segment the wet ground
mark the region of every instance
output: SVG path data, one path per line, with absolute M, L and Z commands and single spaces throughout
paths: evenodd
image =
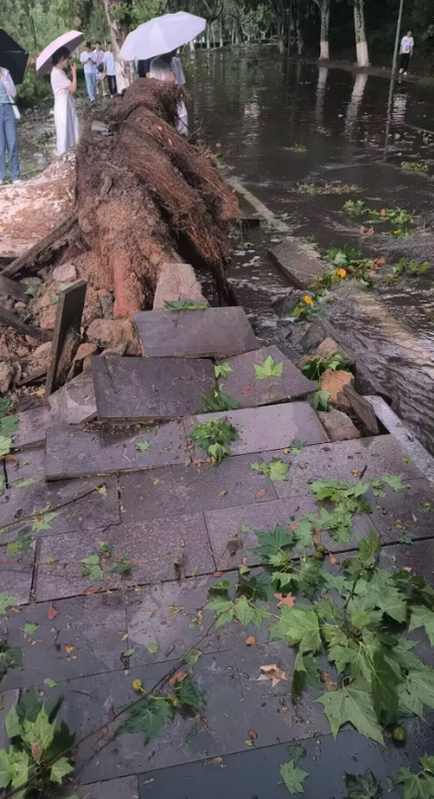
M 408 82 L 396 83 L 389 103 L 390 82 L 384 78 L 280 58 L 274 51 L 264 48 L 241 57 L 226 53 L 204 54 L 189 65 L 189 87 L 191 91 L 194 123 L 200 127 L 202 138 L 222 157 L 223 164 L 252 192 L 289 223 L 295 236 L 312 237 L 321 249 L 351 244 L 376 257 L 384 257 L 389 266 L 404 257 L 434 263 L 434 236 L 431 228 L 434 163 L 434 129 L 433 88 Z M 375 320 L 358 301 L 356 327 L 354 309 L 346 300 L 334 304 L 331 313 L 333 323 L 349 337 L 359 357 L 366 362 L 392 399 L 395 409 L 409 422 L 422 441 L 434 452 L 434 417 L 429 398 L 434 374 L 434 306 L 433 269 L 422 276 L 402 279 L 392 285 L 380 284 L 374 293 L 381 296 L 384 318 Z M 290 334 L 291 323 L 275 311 L 289 283 L 265 256 L 265 249 L 278 235 L 267 230 L 265 237 L 255 232 L 249 249 L 241 244 L 229 276 L 239 299 L 257 321 L 256 330 L 265 342 L 282 342 Z M 348 199 L 364 201 L 371 209 L 401 208 L 415 213 L 415 224 L 410 236 L 393 238 L 384 226 L 374 227 L 374 235 L 360 236 L 360 219 L 351 220 L 341 209 Z M 338 194 L 305 194 L 298 191 L 301 183 L 321 187 L 340 184 L 355 186 L 358 192 Z M 424 172 L 407 172 L 401 167 L 403 161 L 424 165 Z M 384 335 L 388 330 L 393 340 L 385 342 Z M 394 348 L 393 341 L 399 339 L 399 347 Z

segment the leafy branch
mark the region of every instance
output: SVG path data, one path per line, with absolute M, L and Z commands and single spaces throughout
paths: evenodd
M 190 435 L 209 456 L 213 463 L 220 464 L 225 457 L 230 455 L 230 444 L 240 438 L 235 427 L 222 420 L 213 419 L 208 422 L 200 424 L 193 428 Z

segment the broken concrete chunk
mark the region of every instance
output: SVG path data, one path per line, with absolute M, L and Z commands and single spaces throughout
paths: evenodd
M 48 400 L 53 418 L 56 423 L 77 424 L 90 420 L 96 416 L 96 406 L 93 382 L 91 375 L 83 374 L 78 376 L 49 396 Z
M 118 345 L 127 343 L 126 353 L 129 355 L 136 355 L 140 354 L 140 346 L 134 326 L 130 319 L 103 319 L 97 318 L 89 326 L 87 330 L 87 336 L 90 341 L 104 348 L 110 348 L 120 346 Z
M 332 408 L 329 412 L 318 412 L 319 418 L 327 434 L 332 442 L 356 439 L 362 437 L 359 431 L 348 416 L 344 413 L 336 409 Z
M 320 379 L 320 389 L 326 391 L 330 392 L 329 404 L 333 407 L 335 407 L 344 411 L 350 409 L 350 404 L 348 399 L 343 392 L 346 385 L 352 385 L 354 381 L 354 377 L 351 373 L 344 370 L 335 371 L 327 368 Z
M 66 263 L 59 266 L 54 269 L 53 274 L 53 280 L 60 283 L 64 282 L 69 283 L 75 281 L 77 277 L 77 273 L 76 269 L 74 265 L 70 263 Z
M 166 309 L 166 301 L 175 301 L 179 299 L 186 300 L 192 300 L 200 304 L 208 304 L 202 293 L 200 284 L 197 279 L 193 267 L 185 263 L 164 263 L 159 274 L 154 297 L 153 310 L 162 310 Z
M 8 391 L 13 379 L 14 375 L 14 368 L 11 363 L 5 362 L 0 362 L 0 394 L 6 394 Z
M 341 355 L 347 361 L 348 365 L 354 363 L 346 351 L 331 337 L 326 337 L 317 348 L 315 354 L 316 357 L 320 357 L 326 360 L 330 358 L 333 354 L 337 353 Z

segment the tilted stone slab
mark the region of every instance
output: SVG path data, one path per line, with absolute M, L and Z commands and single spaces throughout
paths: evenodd
M 43 446 L 36 446 L 31 448 L 13 452 L 13 459 L 5 462 L 8 485 L 13 488 L 17 485 L 25 487 L 28 482 L 32 483 L 44 480 L 45 476 L 45 469 L 44 465 L 45 459 L 45 455 Z
M 208 308 L 204 310 L 178 311 L 148 311 L 136 313 L 134 317 L 145 355 L 151 357 L 164 357 L 177 356 L 197 358 L 207 356 L 224 357 L 250 351 L 259 346 L 244 310 L 240 306 L 228 307 Z
M 316 390 L 316 385 L 305 377 L 297 368 L 275 345 L 230 358 L 226 361 L 230 366 L 232 370 L 226 377 L 219 378 L 219 384 L 223 383 L 225 392 L 243 408 L 272 404 L 302 397 Z M 258 379 L 254 365 L 262 366 L 268 357 L 272 357 L 276 365 L 283 362 L 282 376 L 274 376 Z
M 267 407 L 249 408 L 228 412 L 199 415 L 185 421 L 187 435 L 190 435 L 195 426 L 205 423 L 212 419 L 219 419 L 228 423 L 236 428 L 239 438 L 230 445 L 230 455 L 238 455 L 281 448 L 289 448 L 293 439 L 297 438 L 307 444 L 311 445 L 325 442 L 327 439 L 315 413 L 307 402 L 293 402 Z M 195 459 L 206 457 L 204 451 L 194 442 Z
M 92 358 L 92 369 L 94 381 L 98 416 L 101 421 L 171 419 L 194 413 L 202 407 L 201 394 L 208 393 L 215 384 L 212 361 L 201 359 L 195 360 L 179 358 L 160 358 L 122 357 L 116 356 L 111 358 L 97 357 Z
M 137 428 L 136 432 L 88 430 L 84 431 L 72 426 L 48 431 L 47 435 L 45 468 L 47 481 L 144 469 L 150 469 L 172 464 L 184 464 L 188 455 L 186 448 L 187 444 L 182 422 L 175 421 L 151 427 Z
M 32 550 L 16 555 L 11 555 L 6 553 L 6 546 L 0 546 L 0 593 L 15 597 L 17 605 L 27 604 L 30 600 L 32 585 L 34 563 L 35 545 L 33 544 Z

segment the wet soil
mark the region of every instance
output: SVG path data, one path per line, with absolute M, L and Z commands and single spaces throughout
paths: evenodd
M 384 308 L 384 319 L 373 321 L 371 313 L 353 305 L 348 296 L 333 304 L 330 314 L 334 325 L 347 336 L 357 354 L 380 380 L 393 405 L 429 449 L 434 453 L 434 413 L 430 397 L 434 373 L 434 234 L 431 226 L 434 216 L 432 201 L 434 166 L 434 134 L 433 87 L 406 82 L 396 83 L 389 103 L 390 82 L 385 78 L 312 63 L 283 59 L 267 48 L 248 54 L 215 53 L 203 54 L 188 66 L 194 121 L 201 128 L 201 136 L 219 156 L 227 169 L 274 212 L 288 221 L 295 236 L 312 237 L 321 250 L 328 247 L 357 246 L 368 256 L 383 257 L 390 266 L 404 256 L 433 265 L 423 276 L 404 278 L 389 286 L 382 283 L 374 292 Z M 228 275 L 239 299 L 256 322 L 257 334 L 268 343 L 283 343 L 291 333 L 292 322 L 279 316 L 279 300 L 290 285 L 265 255 L 265 248 L 276 235 L 269 231 L 265 242 L 262 234 L 254 233 L 249 251 L 241 245 Z M 415 228 L 408 238 L 393 238 L 381 225 L 372 236 L 360 236 L 360 219 L 350 220 L 341 209 L 347 199 L 362 199 L 370 208 L 402 208 L 415 214 Z M 319 186 L 338 183 L 357 186 L 358 192 L 339 195 L 300 194 L 299 184 Z M 401 165 L 404 161 L 425 164 L 426 173 L 406 172 Z M 306 150 L 291 149 L 302 144 Z

